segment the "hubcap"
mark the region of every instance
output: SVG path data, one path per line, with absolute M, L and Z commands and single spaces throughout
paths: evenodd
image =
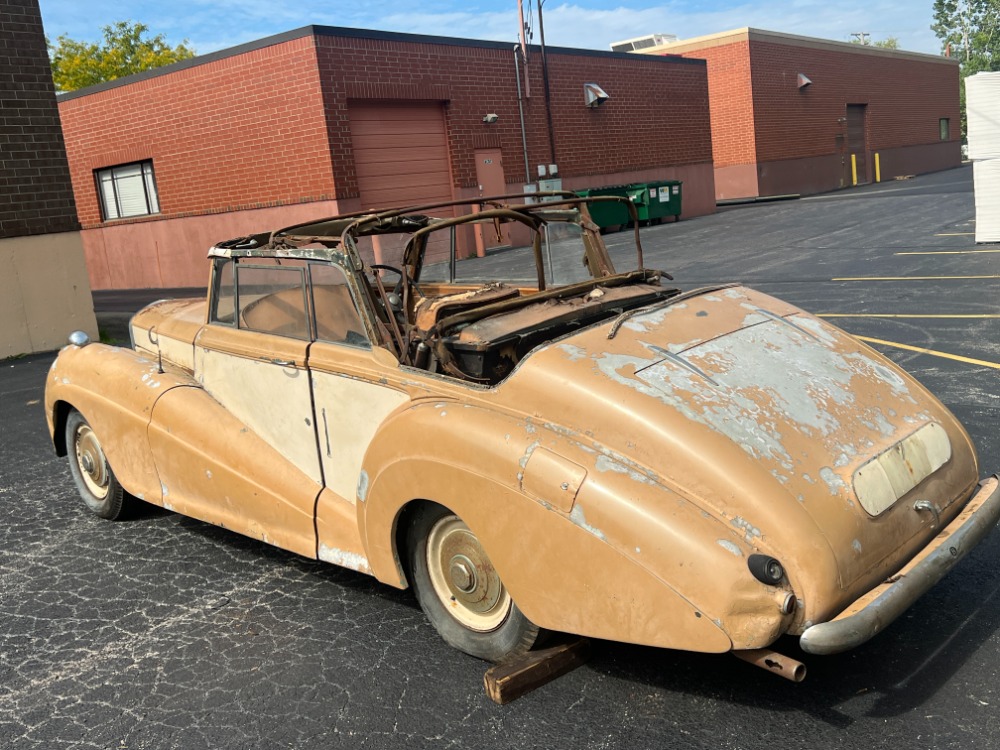
M 77 461 L 84 482 L 91 493 L 98 499 L 103 499 L 107 496 L 109 489 L 109 475 L 105 458 L 99 442 L 93 430 L 87 424 L 81 424 L 76 431 L 74 448 Z
M 503 624 L 511 609 L 512 601 L 498 575 L 474 534 L 457 516 L 451 515 L 441 519 L 432 527 L 427 540 L 427 562 L 432 585 L 441 602 L 460 623 L 474 631 L 485 632 L 494 630 Z

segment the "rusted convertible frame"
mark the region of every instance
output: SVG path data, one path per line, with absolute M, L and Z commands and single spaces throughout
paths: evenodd
M 310 232 L 299 234 L 295 231 L 338 221 L 354 220 L 341 229 L 339 240 L 343 246 L 351 246 L 347 240 L 370 234 L 378 234 L 377 226 L 394 218 L 439 208 L 473 205 L 492 205 L 494 209 L 441 220 L 423 228 L 428 232 L 479 221 L 485 218 L 506 218 L 537 227 L 539 219 L 531 215 L 536 211 L 549 211 L 558 207 L 578 206 L 583 216 L 582 228 L 596 233 L 600 229 L 591 219 L 587 205 L 593 202 L 614 202 L 626 204 L 633 224 L 638 267 L 643 268 L 643 255 L 637 210 L 629 199 L 621 196 L 598 196 L 582 198 L 567 190 L 539 193 L 526 193 L 430 203 L 398 208 L 354 212 L 289 226 L 271 233 L 269 243 L 282 242 L 296 243 L 334 238 Z M 509 204 L 510 199 L 535 198 L 544 199 L 537 203 Z M 391 232 L 400 233 L 406 230 L 394 227 Z M 506 211 L 510 214 L 497 214 L 492 211 Z M 536 263 L 540 263 L 539 254 L 535 254 Z M 544 290 L 544 278 L 540 286 Z M 419 257 L 416 262 L 423 262 Z

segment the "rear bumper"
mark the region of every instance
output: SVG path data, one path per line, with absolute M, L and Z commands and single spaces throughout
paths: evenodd
M 801 634 L 800 645 L 805 652 L 820 655 L 838 653 L 861 645 L 882 631 L 946 574 L 992 530 L 1000 518 L 1000 478 L 994 475 L 981 482 L 975 494 L 958 516 L 945 528 L 899 572 L 854 602 L 833 620 L 811 626 Z

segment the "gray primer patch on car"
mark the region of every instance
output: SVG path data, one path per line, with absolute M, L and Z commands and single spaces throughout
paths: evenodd
M 583 508 L 578 502 L 573 508 L 569 516 L 570 520 L 575 524 L 593 535 L 602 541 L 606 540 L 605 534 L 599 529 L 591 525 L 587 522 Z
M 748 521 L 739 516 L 732 519 L 730 522 L 733 526 L 744 531 L 744 537 L 747 542 L 751 542 L 753 538 L 761 538 L 762 536 L 760 529 L 754 526 Z
M 366 470 L 362 469 L 359 474 L 357 489 L 357 498 L 359 502 L 364 503 L 366 502 L 367 493 L 369 488 L 369 476 Z
M 318 556 L 320 560 L 363 573 L 370 573 L 371 571 L 368 561 L 366 557 L 358 553 L 342 550 L 321 544 L 319 548 Z
M 846 489 L 846 483 L 829 467 L 823 467 L 820 471 L 820 477 L 827 485 L 832 495 L 837 495 L 841 490 Z
M 559 345 L 559 348 L 567 354 L 570 361 L 579 361 L 586 358 L 587 356 L 586 350 L 572 344 L 564 343 Z
M 738 557 L 742 557 L 743 555 L 742 550 L 733 541 L 722 539 L 717 540 L 717 544 L 732 554 Z

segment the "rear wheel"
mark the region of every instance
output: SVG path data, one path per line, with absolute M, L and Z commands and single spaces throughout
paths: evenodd
M 516 606 L 476 536 L 459 517 L 443 506 L 429 503 L 418 510 L 408 531 L 408 547 L 413 584 L 418 601 L 428 618 L 447 643 L 472 656 L 496 662 L 529 650 L 539 638 L 540 631 Z
M 97 435 L 81 414 L 74 410 L 69 414 L 66 424 L 66 442 L 71 474 L 81 496 L 88 509 L 100 517 L 110 520 L 118 520 L 126 516 L 130 505 L 128 497 L 108 463 Z

